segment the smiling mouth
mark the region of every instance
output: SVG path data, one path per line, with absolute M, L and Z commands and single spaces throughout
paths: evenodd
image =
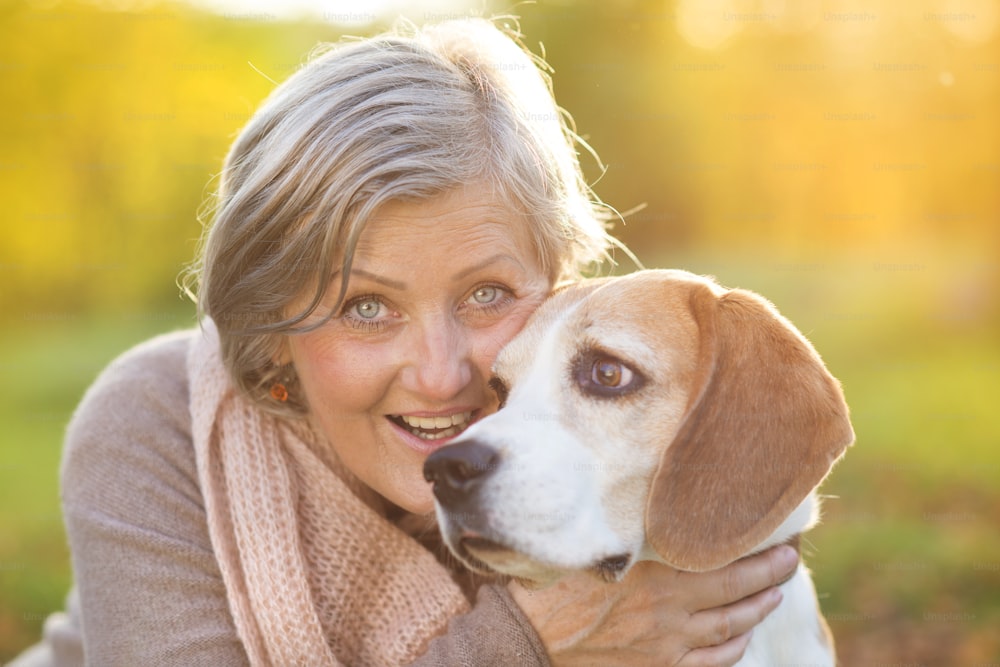
M 403 415 L 388 415 L 388 419 L 401 428 L 424 440 L 438 440 L 453 437 L 465 430 L 471 424 L 472 412 L 468 411 L 451 415 L 426 417 Z

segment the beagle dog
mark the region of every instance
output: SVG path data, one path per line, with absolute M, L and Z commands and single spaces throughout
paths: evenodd
M 438 520 L 445 543 L 470 569 L 504 574 L 543 586 L 571 571 L 587 569 L 609 581 L 619 580 L 637 560 L 654 560 L 688 572 L 711 570 L 779 543 L 793 541 L 818 520 L 816 488 L 854 439 L 842 391 L 810 343 L 761 296 L 742 290 L 727 290 L 707 278 L 676 270 L 645 270 L 622 277 L 587 280 L 562 288 L 546 301 L 496 359 L 491 383 L 502 406 L 426 459 L 424 475 L 433 485 Z M 741 663 L 743 667 L 788 664 L 835 665 L 834 650 L 808 571 L 803 565 L 782 585 L 783 603 L 758 626 Z

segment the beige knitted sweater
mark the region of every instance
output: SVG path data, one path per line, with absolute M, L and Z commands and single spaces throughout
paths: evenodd
M 376 530 L 388 548 L 366 552 L 370 567 L 342 561 L 350 580 L 337 579 L 337 546 L 293 554 L 306 571 L 306 585 L 330 590 L 306 590 L 303 599 L 317 616 L 303 621 L 239 609 L 254 595 L 234 594 L 234 583 L 256 589 L 256 604 L 281 610 L 304 608 L 303 602 L 274 599 L 285 588 L 266 577 L 248 585 L 242 575 L 234 577 L 233 544 L 220 547 L 219 511 L 206 508 L 218 495 L 205 473 L 205 453 L 197 454 L 192 431 L 192 416 L 186 364 L 200 331 L 160 336 L 117 359 L 88 391 L 68 430 L 62 471 L 63 503 L 77 586 L 66 613 L 54 615 L 46 623 L 44 640 L 11 664 L 19 667 L 80 664 L 82 653 L 91 665 L 399 664 L 434 665 L 548 665 L 546 654 L 530 624 L 501 585 L 480 585 L 473 604 L 453 594 L 460 589 L 443 580 L 423 599 L 419 594 L 422 580 L 440 575 L 435 559 L 401 530 L 379 516 Z M 348 540 L 368 540 L 357 532 L 380 511 L 379 503 L 355 488 L 355 496 L 342 502 L 340 529 Z M 299 654 L 281 652 L 318 630 L 321 650 Z M 439 627 L 393 627 L 393 622 L 443 613 Z M 318 553 L 325 562 L 325 577 L 309 577 Z M 401 560 L 410 558 L 422 574 L 412 582 Z M 387 562 L 405 582 L 401 586 L 385 580 Z M 253 564 L 268 573 L 267 558 L 283 557 L 276 552 Z M 274 633 L 288 633 L 294 643 L 275 642 Z M 284 564 L 273 569 L 293 580 Z M 265 533 L 249 539 L 268 544 Z M 399 657 L 414 649 L 419 655 Z

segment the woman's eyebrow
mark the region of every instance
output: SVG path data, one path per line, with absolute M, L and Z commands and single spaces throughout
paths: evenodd
M 403 291 L 403 290 L 407 289 L 407 284 L 403 282 L 391 279 L 360 269 L 356 269 L 352 268 L 351 273 L 352 276 L 359 276 L 386 286 L 395 290 Z
M 523 265 L 514 257 L 506 253 L 497 253 L 470 267 L 466 268 L 452 276 L 452 281 L 457 282 L 476 272 L 488 267 L 493 264 L 505 260 L 513 263 L 522 270 L 524 269 Z

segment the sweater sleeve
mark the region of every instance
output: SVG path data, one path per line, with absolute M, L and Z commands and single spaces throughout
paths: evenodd
M 191 439 L 185 361 L 191 332 L 159 337 L 128 352 L 110 365 L 85 395 L 68 428 L 62 466 L 62 500 L 79 600 L 86 663 L 93 665 L 245 665 L 248 661 L 232 622 L 222 579 L 209 539 Z
M 455 617 L 449 624 L 447 633 L 432 640 L 423 656 L 413 663 L 413 667 L 479 667 L 489 665 L 516 665 L 520 667 L 548 667 L 550 663 L 547 653 L 529 621 L 502 585 L 484 585 L 479 588 L 474 608 L 468 613 Z

